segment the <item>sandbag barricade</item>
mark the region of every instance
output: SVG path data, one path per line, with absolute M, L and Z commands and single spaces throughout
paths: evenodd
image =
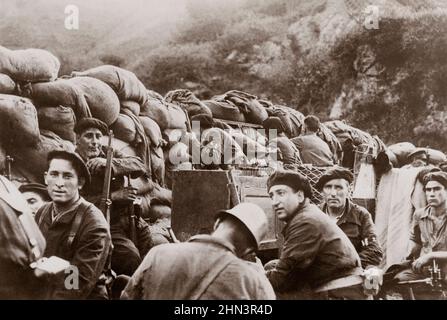
M 16 85 L 15 83 L 8 75 L 4 74 L 0 74 L 0 94 L 14 94 L 16 89 Z
M 137 116 L 140 114 L 140 110 L 141 108 L 140 104 L 134 101 L 128 100 L 124 101 L 120 101 L 121 105 L 121 110 L 126 109 L 127 109 Z
M 94 117 L 103 121 L 109 126 L 117 120 L 120 108 L 120 103 L 114 91 L 108 85 L 101 81 L 94 78 L 86 77 L 74 77 L 76 78 L 61 79 L 51 82 L 33 84 L 22 88 L 22 94 L 33 99 L 38 105 L 49 106 L 61 105 L 72 108 L 75 113 L 77 120 L 86 117 Z
M 9 76 L 15 81 L 27 82 L 31 82 L 54 81 L 58 75 L 60 67 L 60 62 L 53 54 L 45 50 L 32 48 L 21 50 L 10 50 L 4 47 L 0 46 L 0 72 Z
M 0 139 L 5 146 L 19 144 L 25 147 L 29 147 L 36 146 L 39 140 L 39 130 L 37 112 L 35 107 L 32 102 L 28 99 L 11 95 L 0 94 Z
M 72 109 L 67 107 L 61 106 L 54 107 L 38 107 L 37 112 L 39 123 L 39 128 L 42 129 L 51 131 L 58 135 L 61 138 L 75 143 L 75 138 L 74 127 L 76 122 L 76 118 Z
M 212 116 L 211 110 L 202 102 L 190 91 L 185 89 L 177 89 L 179 90 L 174 90 L 167 93 L 164 98 L 166 102 L 178 105 L 180 107 L 187 112 L 189 118 L 195 115 L 202 114 L 206 114 Z
M 109 85 L 114 91 L 116 93 L 120 100 L 128 100 L 135 101 L 143 105 L 147 100 L 146 88 L 133 72 L 111 65 L 103 65 L 81 72 L 72 72 L 72 76 L 79 77 L 88 76 L 102 81 Z
M 147 89 L 147 95 L 148 99 L 147 99 L 146 103 L 141 105 L 140 116 L 146 116 L 150 118 L 156 122 L 159 126 L 162 131 L 170 127 L 169 118 L 169 113 L 164 103 L 164 100 L 162 96 L 155 92 Z

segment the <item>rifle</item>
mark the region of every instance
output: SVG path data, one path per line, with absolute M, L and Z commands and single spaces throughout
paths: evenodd
M 112 168 L 113 150 L 112 146 L 113 132 L 111 129 L 109 132 L 109 136 L 107 150 L 107 157 L 106 164 L 104 181 L 100 206 L 100 210 L 102 211 L 105 216 L 108 223 L 110 224 L 110 187 L 112 175 Z
M 132 201 L 128 206 L 128 216 L 129 226 L 130 240 L 136 245 L 137 245 L 136 226 L 137 221 L 136 220 L 134 201 Z M 128 178 L 128 187 L 131 187 L 131 176 L 129 173 Z
M 11 165 L 14 160 L 11 156 L 7 155 L 6 158 L 6 175 L 9 181 L 12 181 L 12 169 Z

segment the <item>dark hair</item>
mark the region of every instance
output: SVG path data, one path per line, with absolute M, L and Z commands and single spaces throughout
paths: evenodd
M 426 184 L 431 181 L 435 181 L 441 184 L 442 185 L 447 189 L 447 173 L 440 171 L 432 172 L 434 171 L 428 173 L 424 176 L 423 180 L 424 190 L 426 185 Z
M 306 127 L 309 131 L 316 132 L 318 131 L 320 127 L 320 123 L 319 118 L 313 115 L 308 115 L 304 120 Z

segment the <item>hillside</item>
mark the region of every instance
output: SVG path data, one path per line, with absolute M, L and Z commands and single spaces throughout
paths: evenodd
M 134 71 L 146 86 L 163 94 L 175 88 L 190 88 L 202 99 L 233 89 L 244 90 L 275 102 L 291 106 L 305 113 L 316 113 L 323 119 L 344 118 L 355 126 L 381 136 L 386 143 L 409 141 L 422 146 L 428 145 L 447 150 L 447 139 L 445 121 L 447 117 L 446 71 L 447 65 L 447 2 L 440 0 L 243 0 L 220 1 L 210 0 L 132 1 L 106 0 L 90 2 L 86 0 L 69 1 L 80 6 L 81 29 L 75 33 L 63 29 L 65 1 L 51 0 L 38 0 L 31 4 L 23 0 L 0 0 L 7 15 L 0 20 L 1 45 L 12 48 L 37 47 L 50 50 L 60 58 L 62 63 L 61 74 L 84 69 L 104 63 L 113 63 Z M 369 3 L 379 7 L 379 29 L 365 29 L 362 24 L 365 18 L 364 9 Z

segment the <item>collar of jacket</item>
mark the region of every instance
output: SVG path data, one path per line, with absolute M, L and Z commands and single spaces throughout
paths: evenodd
M 235 247 L 229 242 L 225 240 L 220 238 L 214 237 L 210 235 L 200 234 L 202 235 L 196 235 L 191 237 L 188 241 L 189 242 L 199 242 L 211 244 L 215 245 L 220 246 L 236 255 Z
M 424 212 L 420 217 L 420 219 L 424 219 L 431 218 L 432 214 L 433 216 L 432 207 L 428 205 L 425 208 Z M 445 212 L 443 218 L 446 219 L 447 219 L 447 215 Z
M 359 217 L 354 211 L 356 211 L 356 206 L 353 202 L 348 199 L 347 198 L 346 202 L 342 216 L 341 216 L 339 220 L 338 218 L 337 225 L 340 225 L 347 222 L 356 224 L 360 224 Z M 325 202 L 320 208 L 324 213 L 328 214 L 326 210 L 327 210 L 327 206 Z
M 304 201 L 303 205 L 298 208 L 293 215 L 290 220 L 288 220 L 282 230 L 283 237 L 284 236 L 285 236 L 287 230 L 291 224 L 294 219 L 298 216 L 304 211 L 308 208 L 310 207 L 311 203 L 309 198 L 306 198 Z
M 73 219 L 75 214 L 76 214 L 80 204 L 85 201 L 81 196 L 80 196 L 78 200 L 73 204 L 71 208 L 63 212 L 52 221 L 52 213 L 54 209 L 54 203 L 51 203 L 51 210 L 47 217 L 44 217 L 50 219 L 51 224 L 69 224 L 71 223 Z

